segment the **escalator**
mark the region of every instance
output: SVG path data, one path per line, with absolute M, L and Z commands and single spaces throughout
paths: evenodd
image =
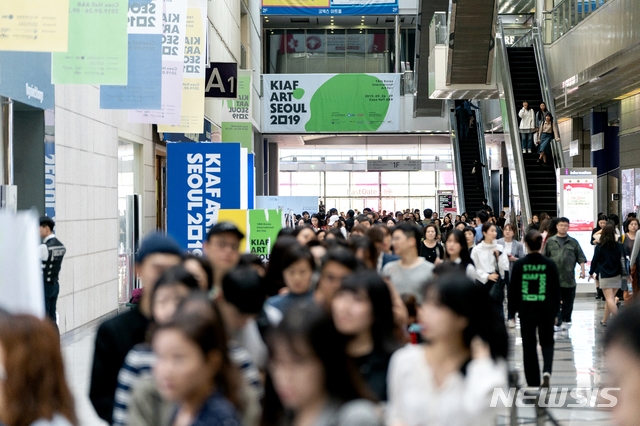
M 454 122 L 457 127 L 455 132 L 456 138 L 451 142 L 457 145 L 454 148 L 454 153 L 457 157 L 456 164 L 457 169 L 455 174 L 458 178 L 458 185 L 462 187 L 462 191 L 459 191 L 459 203 L 462 211 L 466 211 L 470 217 L 475 217 L 475 213 L 480 209 L 483 199 L 491 199 L 487 196 L 488 192 L 488 166 L 475 171 L 481 175 L 480 185 L 479 186 L 475 176 L 472 172 L 476 158 L 487 166 L 486 150 L 484 140 L 479 138 L 485 133 L 478 126 L 478 120 L 475 120 L 474 126 L 468 129 L 467 135 L 464 135 L 460 125 L 460 113 L 456 114 L 452 111 L 451 116 L 452 127 Z M 455 101 L 455 110 L 459 111 L 462 109 L 463 101 Z M 473 117 L 478 119 L 476 112 L 472 110 Z
M 538 111 L 543 98 L 534 49 L 534 47 L 507 47 L 507 52 L 511 82 L 516 111 L 522 109 L 522 102 L 526 100 L 534 111 Z M 533 215 L 545 212 L 555 217 L 557 213 L 557 199 L 556 176 L 553 158 L 547 158 L 548 166 L 542 166 L 537 163 L 538 153 L 522 154 L 531 211 Z M 533 151 L 536 152 L 536 146 Z

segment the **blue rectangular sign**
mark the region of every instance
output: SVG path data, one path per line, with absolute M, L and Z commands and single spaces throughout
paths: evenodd
M 51 53 L 43 53 L 11 51 L 0 51 L 0 95 L 40 109 L 51 109 L 55 108 L 54 97 L 54 87 L 51 83 Z
M 397 15 L 399 12 L 398 0 L 262 0 L 262 4 L 261 11 L 262 15 L 312 15 L 316 16 L 329 15 L 333 16 L 350 15 Z
M 105 85 L 100 87 L 100 109 L 140 109 L 157 110 L 161 109 L 162 54 L 162 34 L 128 34 L 128 85 Z
M 167 143 L 167 232 L 176 239 L 182 247 L 196 254 L 202 253 L 202 246 L 208 230 L 214 223 L 217 217 L 217 211 L 221 209 L 241 209 L 240 190 L 241 178 L 240 160 L 241 148 L 239 143 Z
M 255 155 L 251 153 L 248 154 L 248 159 L 247 163 L 248 167 L 248 186 L 249 184 L 248 193 L 248 209 L 255 209 L 255 198 L 256 194 L 255 185 Z

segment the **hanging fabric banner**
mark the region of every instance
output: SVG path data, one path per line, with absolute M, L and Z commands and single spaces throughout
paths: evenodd
M 253 152 L 253 139 L 252 112 L 251 98 L 252 84 L 252 70 L 239 70 L 237 90 L 237 99 L 233 100 L 222 100 L 221 123 L 221 128 L 222 142 L 238 142 L 250 152 Z
M 127 86 L 100 86 L 100 109 L 161 109 L 162 55 L 162 0 L 130 0 L 128 15 L 128 75 Z
M 204 97 L 206 45 L 206 30 L 208 25 L 206 15 L 206 2 L 200 2 L 199 7 L 190 7 L 187 12 L 187 17 L 183 73 L 181 119 L 179 126 L 159 126 L 157 131 L 171 133 L 193 133 L 201 131 L 204 120 Z
M 180 125 L 181 119 L 182 90 L 187 11 L 188 0 L 173 0 L 164 2 L 163 23 L 162 50 L 161 108 L 155 110 L 137 109 L 128 112 L 128 122 L 152 124 Z
M 10 51 L 37 52 L 62 52 L 67 51 L 68 45 L 69 15 L 69 0 L 0 0 L 0 50 Z
M 82 2 L 74 1 L 69 8 L 69 37 L 68 48 L 66 52 L 53 53 L 52 62 L 52 84 L 90 84 L 99 85 L 108 84 L 123 85 L 127 84 L 127 54 L 128 50 L 127 35 L 127 14 L 128 6 L 126 2 L 103 3 L 99 2 Z
M 0 95 L 7 97 L 40 109 L 54 109 L 54 86 L 51 82 L 51 54 L 34 52 L 6 52 L 0 51 Z

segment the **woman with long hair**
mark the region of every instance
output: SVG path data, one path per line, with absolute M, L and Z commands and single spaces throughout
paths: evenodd
M 505 277 L 505 272 L 509 270 L 509 261 L 503 246 L 496 244 L 497 231 L 496 226 L 490 222 L 486 222 L 482 227 L 483 240 L 473 249 L 471 254 L 476 270 L 476 279 L 485 289 L 489 295 L 489 293 L 499 294 L 499 291 L 492 292 L 492 287 L 500 284 L 500 279 Z M 497 296 L 493 300 L 497 311 L 503 316 L 503 305 L 504 297 Z
M 539 128 L 538 133 L 540 145 L 539 146 L 539 157 L 537 162 L 545 167 L 548 163 L 547 157 L 552 157 L 551 146 L 551 141 L 553 140 L 560 141 L 559 133 L 556 125 L 553 120 L 553 116 L 547 112 L 544 117 L 544 121 Z
M 239 371 L 230 361 L 227 343 L 227 337 L 220 314 L 215 306 L 202 294 L 194 294 L 182 302 L 172 320 L 158 327 L 154 333 L 152 345 L 158 359 L 152 371 L 160 393 L 164 399 L 175 404 L 170 425 L 198 425 L 219 424 L 238 426 L 242 424 L 237 412 L 241 405 L 239 401 L 239 390 L 241 379 Z
M 462 231 L 455 229 L 449 233 L 445 242 L 445 262 L 450 262 L 460 266 L 462 272 L 465 273 L 468 278 L 475 279 L 476 274 L 475 267 L 471 259 L 466 238 Z
M 61 351 L 59 334 L 54 324 L 50 321 L 41 320 L 29 315 L 7 315 L 0 316 L 0 423 L 6 426 L 28 426 L 37 424 L 39 426 L 78 426 L 78 421 L 76 417 L 73 398 L 65 380 L 64 367 Z
M 491 396 L 495 388 L 504 388 L 507 384 L 507 364 L 508 338 L 504 323 L 493 310 L 487 294 L 482 288 L 461 274 L 449 274 L 429 283 L 424 292 L 424 301 L 419 308 L 419 319 L 425 344 L 407 346 L 395 352 L 389 365 L 387 420 L 387 425 L 443 425 L 474 426 L 495 425 L 497 409 L 491 407 Z
M 606 226 L 608 219 L 609 221 L 608 216 L 607 216 L 603 214 L 599 215 L 598 220 L 596 226 L 592 231 L 591 240 L 591 244 L 593 245 L 597 245 L 600 241 L 601 236 L 603 228 Z
M 453 228 L 453 224 L 451 220 L 451 214 L 446 214 L 443 219 L 443 222 L 440 228 L 442 241 L 446 241 L 447 237 L 449 233 Z
M 615 236 L 615 231 L 613 225 L 605 225 L 602 229 L 601 235 L 593 256 L 589 273 L 589 280 L 599 278 L 599 286 L 604 294 L 606 303 L 603 318 L 599 323 L 605 327 L 610 315 L 617 315 L 618 311 L 615 298 L 616 293 L 621 287 L 621 283 L 623 271 L 621 263 L 621 259 L 625 257 L 624 249 L 621 243 L 617 242 Z
M 266 340 L 269 351 L 269 375 L 267 383 L 262 426 L 315 425 L 313 426 L 382 426 L 381 419 L 361 378 L 355 370 L 346 352 L 347 337 L 338 334 L 330 314 L 315 304 L 299 304 L 288 311 L 280 324 L 268 333 Z
M 503 233 L 503 237 L 496 242 L 504 247 L 504 251 L 507 255 L 509 262 L 509 268 L 508 270 L 510 276 L 506 277 L 507 282 L 507 289 L 509 289 L 511 284 L 511 277 L 514 265 L 517 260 L 525 257 L 525 249 L 522 243 L 514 239 L 516 229 L 513 224 L 508 223 L 504 225 Z M 508 324 L 510 328 L 515 328 L 515 314 L 509 310 L 507 318 L 508 318 Z
M 378 274 L 372 271 L 362 271 L 349 276 L 344 279 L 332 302 L 332 316 L 338 332 L 348 337 L 348 341 L 346 349 L 347 353 L 355 363 L 369 388 L 379 401 L 387 401 L 387 374 L 388 364 L 391 356 L 400 346 L 401 330 L 394 324 L 392 297 L 387 284 Z

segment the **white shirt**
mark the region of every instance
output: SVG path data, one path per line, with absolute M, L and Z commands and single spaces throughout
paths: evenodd
M 495 244 L 497 243 L 488 244 L 483 241 L 475 247 L 471 253 L 471 257 L 476 267 L 476 279 L 485 284 L 488 282 L 488 276 L 495 272 L 499 272 L 499 275 L 504 279 L 504 272 L 509 270 L 509 260 L 502 246 Z M 494 249 L 502 252 L 498 260 L 498 271 L 496 271 L 496 259 L 494 253 Z
M 509 242 L 504 241 L 504 248 L 503 252 L 507 255 L 512 254 L 512 249 L 513 241 Z
M 532 130 L 536 127 L 535 124 L 535 113 L 533 109 L 525 110 L 523 107 L 519 112 L 519 116 L 521 120 L 519 128 L 521 130 Z
M 388 385 L 387 425 L 401 424 L 405 426 L 476 426 L 495 425 L 499 408 L 489 408 L 495 387 L 505 389 L 507 385 L 507 368 L 504 362 L 495 362 L 491 359 L 472 360 L 467 366 L 465 375 L 460 372 L 453 373 L 438 387 L 434 379 L 432 370 L 426 360 L 425 347 L 421 345 L 408 345 L 394 353 L 390 361 L 387 381 Z

